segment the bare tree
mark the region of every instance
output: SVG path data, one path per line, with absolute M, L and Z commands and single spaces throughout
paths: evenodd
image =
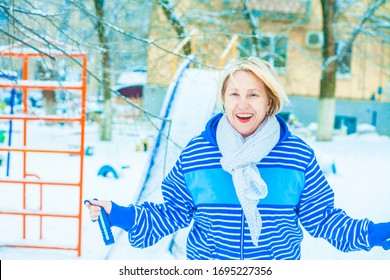
M 334 97 L 335 95 L 336 81 L 337 63 L 336 59 L 330 59 L 335 58 L 336 50 L 333 26 L 333 22 L 335 6 L 335 0 L 321 0 L 322 9 L 324 42 L 322 49 L 323 64 L 322 69 L 320 85 L 320 97 L 318 119 L 318 123 L 317 140 L 325 140 L 331 137 L 334 125 L 335 105 L 335 101 Z
M 100 135 L 100 139 L 107 141 L 111 140 L 112 134 L 112 113 L 111 88 L 110 59 L 110 51 L 105 26 L 103 23 L 105 17 L 104 0 L 94 0 L 94 6 L 96 11 L 97 19 L 97 29 L 100 46 L 102 50 L 102 58 L 101 62 L 102 66 L 102 84 L 104 100 L 103 103 L 103 117 L 101 127 Z
M 183 38 L 189 34 L 186 30 L 186 27 L 184 22 L 179 17 L 174 10 L 174 8 L 172 4 L 171 4 L 169 0 L 158 0 L 158 3 L 161 7 L 162 8 L 167 19 L 177 34 L 179 38 Z M 189 41 L 184 45 L 183 49 L 185 55 L 190 55 L 191 53 L 191 41 Z
M 260 55 L 259 44 L 260 33 L 258 25 L 252 12 L 252 10 L 248 4 L 248 0 L 243 0 L 241 1 L 243 8 L 243 12 L 245 16 L 245 17 L 249 24 L 251 28 L 252 34 L 252 40 L 254 48 L 254 56 L 258 56 Z
M 323 23 L 324 44 L 322 48 L 322 58 L 323 62 L 322 67 L 322 71 L 320 85 L 320 91 L 318 117 L 318 123 L 317 140 L 322 141 L 331 140 L 334 126 L 335 109 L 336 73 L 339 64 L 347 54 L 347 50 L 351 48 L 354 42 L 360 33 L 362 33 L 364 25 L 371 19 L 378 8 L 387 2 L 386 0 L 373 1 L 371 5 L 367 7 L 359 22 L 353 31 L 350 37 L 346 42 L 340 52 L 336 53 L 335 34 L 334 26 L 336 22 L 336 18 L 339 16 L 337 4 L 337 0 L 321 0 Z
M 115 74 L 109 64 L 121 54 L 132 55 L 130 50 L 138 52 L 130 62 L 118 58 L 115 70 L 118 72 L 127 70 L 133 63 L 137 63 L 141 67 L 146 65 L 146 48 L 132 48 L 133 42 L 146 45 L 150 44 L 159 47 L 158 45 L 121 28 L 114 23 L 118 18 L 108 11 L 118 9 L 120 3 L 110 5 L 103 0 L 95 0 L 90 2 L 67 0 L 63 3 L 49 3 L 42 1 L 20 0 L 22 1 L 0 1 L 0 12 L 5 18 L 0 29 L 0 42 L 11 44 L 18 42 L 34 49 L 54 62 L 55 58 L 50 56 L 46 49 L 55 49 L 71 59 L 62 45 L 54 44 L 46 38 L 61 38 L 61 42 L 65 42 L 84 51 L 88 51 L 89 58 L 95 62 L 90 64 L 87 70 L 90 77 L 97 81 L 104 97 L 103 119 L 101 127 L 101 140 L 110 140 L 114 113 L 111 104 L 111 95 L 116 92 L 110 87 Z M 136 28 L 126 22 L 123 26 L 129 30 L 143 30 L 143 36 L 147 35 L 144 28 Z M 33 43 L 27 43 L 26 38 L 33 42 L 39 41 L 47 45 L 43 48 Z M 127 10 L 122 9 L 121 19 L 126 16 Z M 135 104 L 128 102 L 139 110 L 143 110 Z M 143 64 L 139 63 L 141 57 L 145 57 Z M 144 4 L 140 0 L 133 6 Z M 110 44 L 115 44 L 116 48 L 111 48 Z M 83 66 L 77 61 L 73 61 L 81 67 Z M 96 83 L 88 89 L 96 87 Z M 137 9 L 147 14 L 143 9 Z M 108 36 L 112 33 L 116 36 Z M 142 51 L 144 55 L 138 55 Z M 44 96 L 50 96 L 45 92 Z

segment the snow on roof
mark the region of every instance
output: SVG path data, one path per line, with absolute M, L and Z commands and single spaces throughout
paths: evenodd
M 2 79 L 0 84 L 0 88 L 7 88 L 18 87 L 45 89 L 55 89 L 62 88 L 80 90 L 82 89 L 82 82 L 78 81 L 79 82 L 65 81 L 53 81 L 31 80 L 16 80 L 18 81 L 10 80 L 4 80 Z
M 147 80 L 147 75 L 145 71 L 133 71 L 129 72 L 125 72 L 121 73 L 117 81 L 117 84 L 122 86 L 125 85 L 141 85 L 146 84 Z

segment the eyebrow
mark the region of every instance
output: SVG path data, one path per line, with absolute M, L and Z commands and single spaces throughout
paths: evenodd
M 251 88 L 246 91 L 260 91 L 261 93 L 261 90 L 257 88 Z M 238 88 L 231 88 L 227 89 L 227 91 L 236 90 L 238 90 Z

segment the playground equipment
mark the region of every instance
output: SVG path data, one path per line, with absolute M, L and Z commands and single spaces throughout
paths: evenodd
M 0 192 L 4 186 L 15 185 L 15 188 L 22 185 L 22 209 L 13 211 L 9 211 L 2 209 L 0 204 L 0 215 L 21 217 L 22 241 L 11 244 L 0 244 L 2 246 L 26 248 L 35 248 L 65 250 L 69 250 L 76 251 L 79 257 L 81 254 L 81 231 L 82 195 L 83 183 L 84 141 L 86 114 L 85 110 L 86 104 L 87 68 L 87 54 L 77 51 L 66 45 L 49 39 L 41 40 L 39 47 L 35 49 L 27 47 L 37 42 L 31 40 L 10 46 L 0 47 L 0 56 L 17 60 L 22 59 L 22 76 L 20 80 L 0 80 L 0 88 L 13 90 L 17 89 L 22 92 L 22 106 L 23 110 L 21 114 L 1 114 L 0 119 L 12 122 L 22 122 L 23 144 L 19 147 L 10 146 L 6 147 L 0 145 L 0 152 L 5 151 L 9 153 L 22 153 L 22 177 L 17 179 L 11 178 L 4 179 L 0 176 Z M 28 129 L 29 122 L 40 121 L 55 123 L 64 123 L 75 122 L 81 126 L 79 150 L 39 149 L 30 149 L 28 140 L 31 133 Z M 66 90 L 80 93 L 80 113 L 78 117 L 36 116 L 31 115 L 28 109 L 28 97 L 30 89 L 49 90 Z M 47 180 L 43 180 L 39 175 L 29 173 L 28 168 L 28 155 L 32 153 L 50 154 L 57 155 L 69 154 L 78 155 L 80 167 L 78 178 L 75 182 L 67 182 Z M 35 59 L 44 57 L 43 53 L 56 58 L 70 58 L 79 63 L 81 69 L 81 81 L 75 82 L 59 81 L 44 81 L 30 80 L 29 75 L 30 59 Z M 76 246 L 58 246 L 48 245 L 42 241 L 44 234 L 43 221 L 46 219 L 75 219 L 78 225 L 77 242 Z M 47 212 L 43 210 L 43 199 L 44 193 L 48 188 L 69 187 L 78 189 L 78 195 L 74 201 L 78 201 L 78 205 L 77 214 L 70 214 Z M 38 211 L 27 208 L 27 186 L 39 186 L 39 207 Z M 27 239 L 30 230 L 28 220 L 35 217 L 39 217 L 39 233 L 40 239 L 37 243 Z M 42 53 L 38 53 L 37 49 L 41 49 Z M 59 45 L 62 51 L 57 51 Z M 71 178 L 78 176 L 71 175 Z M 19 204 L 15 201 L 15 205 Z
M 219 57 L 218 65 L 221 69 L 229 62 L 228 59 L 233 59 L 233 60 L 237 58 L 237 47 L 239 36 L 237 35 L 233 35 L 226 47 L 223 51 Z M 198 31 L 196 28 L 191 31 L 189 35 L 182 40 L 176 47 L 173 51 L 174 54 L 178 53 L 183 50 L 187 43 L 191 41 L 191 49 L 190 51 L 191 55 L 195 55 L 196 43 L 196 39 L 199 34 L 199 29 Z M 174 79 L 177 74 L 178 63 L 177 59 L 177 55 L 172 56 L 172 78 Z M 192 62 L 189 67 L 194 68 L 194 63 Z M 193 60 L 196 58 L 194 56 Z
M 15 102 L 16 92 L 15 88 L 12 88 L 10 94 L 10 99 L 9 104 L 10 102 L 10 115 L 14 115 L 14 106 Z M 6 79 L 10 81 L 15 81 L 17 80 L 17 76 L 15 73 L 14 75 L 5 73 L 2 71 L 0 71 L 0 78 Z M 12 120 L 9 120 L 8 140 L 8 146 L 10 147 L 12 143 L 12 134 L 13 124 Z M 11 155 L 10 151 L 8 151 L 7 156 L 7 163 L 6 174 L 7 178 L 9 176 L 10 162 L 10 155 Z M 4 141 L 4 139 L 0 139 L 0 143 Z M 1 138 L 5 137 L 5 132 L 4 135 L 0 137 Z
M 119 170 L 119 168 L 115 168 L 114 166 L 107 164 L 108 165 L 103 165 L 99 170 L 97 175 L 99 176 L 108 177 L 110 175 L 114 177 L 115 179 L 119 179 L 120 175 Z

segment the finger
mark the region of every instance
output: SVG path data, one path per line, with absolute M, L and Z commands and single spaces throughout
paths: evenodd
M 99 206 L 91 205 L 89 209 L 89 215 L 92 221 L 94 221 L 98 220 L 100 214 L 101 208 Z
M 90 220 L 94 222 L 99 219 L 98 218 L 100 214 L 101 209 L 100 206 L 92 204 L 97 200 L 85 200 L 84 203 L 84 205 L 88 208 L 89 212 Z
M 98 206 L 104 209 L 105 209 L 108 215 L 110 213 L 111 209 L 111 202 L 106 200 L 93 200 L 89 202 L 94 206 Z
M 84 200 L 84 205 L 88 208 L 92 205 L 90 201 L 91 200 Z
M 96 199 L 92 199 L 90 200 L 86 199 L 85 201 L 84 199 L 84 206 L 85 204 L 88 208 L 93 205 L 98 206 L 103 206 L 103 204 L 101 203 L 102 202 Z
M 108 214 L 110 214 L 112 205 L 111 202 L 112 201 L 102 200 L 92 199 L 94 200 L 85 200 L 84 203 L 88 208 L 89 209 L 91 210 L 91 208 L 89 208 L 94 206 L 103 208 L 106 212 Z
M 104 201 L 102 201 L 97 199 L 93 199 L 89 201 L 88 202 L 92 205 L 98 206 L 102 206 L 104 205 Z
M 101 210 L 101 207 L 96 205 L 91 205 L 89 209 L 89 211 L 91 214 L 96 213 L 94 214 L 99 214 Z
M 93 222 L 95 222 L 97 219 L 98 221 L 99 215 L 91 215 L 90 217 Z

